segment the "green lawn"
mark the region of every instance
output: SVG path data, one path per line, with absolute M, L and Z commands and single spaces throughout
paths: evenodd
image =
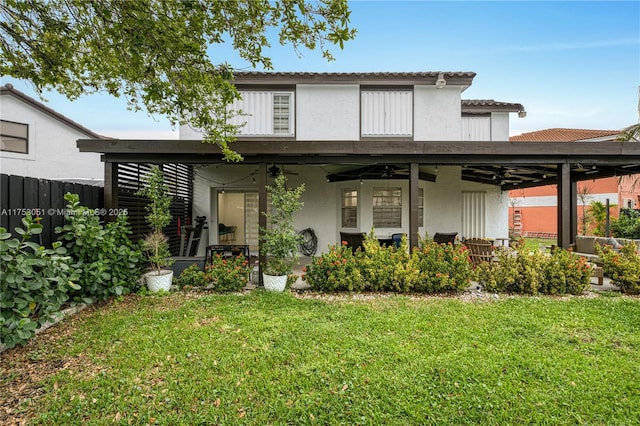
M 257 290 L 249 294 L 211 296 L 177 293 L 162 297 L 135 296 L 90 309 L 38 336 L 29 346 L 2 353 L 0 381 L 0 422 L 23 417 L 35 424 L 141 424 L 183 425 L 204 424 L 497 424 L 640 424 L 640 299 L 616 295 L 566 298 L 534 297 L 435 298 L 399 296 L 351 296 L 299 298 L 291 294 L 272 294 Z M 9 416 L 3 413 L 10 406 L 13 410 Z

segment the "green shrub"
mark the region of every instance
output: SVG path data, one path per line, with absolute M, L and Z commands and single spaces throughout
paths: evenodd
M 310 265 L 306 268 L 303 278 L 317 291 L 379 291 L 408 292 L 415 291 L 433 293 L 459 291 L 467 288 L 473 275 L 465 246 L 441 245 L 431 242 L 424 242 L 421 249 L 416 249 L 409 255 L 407 239 L 403 237 L 399 246 L 383 246 L 370 234 L 363 243 L 364 251 L 359 250 L 354 253 L 344 242 L 342 246 L 330 246 L 328 252 L 318 257 L 314 257 Z
M 365 288 L 365 283 L 359 268 L 359 263 L 358 258 L 362 257 L 362 252 L 358 251 L 354 254 L 351 248 L 345 244 L 329 246 L 329 251 L 319 256 L 313 256 L 310 265 L 304 268 L 302 279 L 307 281 L 314 290 L 327 292 L 342 291 L 363 291 Z
M 623 209 L 618 219 L 613 219 L 611 223 L 611 229 L 614 235 L 619 238 L 640 239 L 640 212 L 630 209 Z
M 560 249 L 555 249 L 548 258 L 544 259 L 542 275 L 542 279 L 538 291 L 543 294 L 582 294 L 590 288 L 590 283 L 593 270 L 584 258 L 566 250 Z
M 65 219 L 69 222 L 62 227 L 56 227 L 56 232 L 60 234 L 59 240 L 66 242 L 66 247 L 75 262 L 75 266 L 79 271 L 81 289 L 72 295 L 90 301 L 94 299 L 103 300 L 113 296 L 119 296 L 134 291 L 138 284 L 141 272 L 142 254 L 138 246 L 132 243 L 128 237 L 131 232 L 127 220 L 127 216 L 119 215 L 116 221 L 109 223 L 104 228 L 100 223 L 99 217 L 94 214 L 92 210 L 80 205 L 78 195 L 67 193 L 64 197 L 67 202 L 67 209 L 69 213 Z
M 498 262 L 485 262 L 479 265 L 476 270 L 477 278 L 486 291 L 531 294 L 537 294 L 541 283 L 544 260 L 544 254 L 537 250 L 529 250 L 522 246 L 514 251 L 510 250 L 498 250 L 497 254 Z
M 363 243 L 364 251 L 363 255 L 359 259 L 359 267 L 362 275 L 365 281 L 365 289 L 372 291 L 384 291 L 407 292 L 411 291 L 414 282 L 417 277 L 416 271 L 412 269 L 410 262 L 406 237 L 403 237 L 400 246 L 396 248 L 394 245 L 386 246 L 381 246 L 379 242 L 373 235 L 373 231 L 366 237 Z
M 603 263 L 603 270 L 606 275 L 610 277 L 615 285 L 619 286 L 623 293 L 636 294 L 640 294 L 640 255 L 637 251 L 633 242 L 627 242 L 619 252 L 615 251 L 611 246 L 602 246 L 596 245 L 596 249 L 599 256 Z
M 183 270 L 180 274 L 178 279 L 178 283 L 179 287 L 185 288 L 202 287 L 205 283 L 205 272 L 201 269 L 199 265 L 194 263 Z
M 34 335 L 37 328 L 46 322 L 54 319 L 54 314 L 60 311 L 61 307 L 69 298 L 69 291 L 80 288 L 74 281 L 78 278 L 72 265 L 71 259 L 59 242 L 54 243 L 52 249 L 47 249 L 29 241 L 32 236 L 42 233 L 42 226 L 27 215 L 22 221 L 24 227 L 15 229 L 22 239 L 12 238 L 5 228 L 0 228 L 0 307 L 0 341 L 9 348 L 25 342 Z
M 214 291 L 221 292 L 226 292 L 239 291 L 248 283 L 249 275 L 251 270 L 245 257 L 241 254 L 235 257 L 225 258 L 219 254 L 215 254 L 212 259 L 212 263 L 206 266 L 204 278 L 206 283 L 211 286 Z
M 584 259 L 572 253 L 562 249 L 556 249 L 549 255 L 537 250 L 532 250 L 520 245 L 516 250 L 501 250 L 497 252 L 498 262 L 487 262 L 480 264 L 476 270 L 477 278 L 486 291 L 529 294 L 582 294 L 588 289 L 592 270 Z
M 467 248 L 461 244 L 439 244 L 429 240 L 422 240 L 419 248 L 414 249 L 411 256 L 411 264 L 413 269 L 419 271 L 413 289 L 419 292 L 431 293 L 448 292 L 457 292 L 468 288 L 474 275 Z

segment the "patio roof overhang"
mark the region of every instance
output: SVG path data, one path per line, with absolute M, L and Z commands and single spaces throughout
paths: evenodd
M 287 139 L 242 138 L 230 146 L 245 158 L 242 164 L 258 164 L 261 194 L 267 183 L 267 164 L 292 165 L 349 165 L 351 175 L 345 178 L 360 179 L 365 167 L 382 166 L 373 169 L 380 173 L 402 169 L 410 187 L 410 246 L 417 246 L 418 180 L 432 180 L 420 166 L 461 165 L 461 179 L 498 186 L 504 190 L 556 184 L 558 196 L 558 245 L 566 248 L 574 241 L 577 230 L 576 181 L 640 173 L 640 143 L 626 142 L 496 142 L 385 140 L 347 141 L 298 141 Z M 105 166 L 105 207 L 117 207 L 117 197 L 113 187 L 117 169 L 113 165 L 119 163 L 173 163 L 208 164 L 225 163 L 219 147 L 196 140 L 121 140 L 81 139 L 76 142 L 80 151 L 101 153 Z M 266 193 L 261 202 L 260 211 L 266 211 Z M 336 181 L 341 178 L 333 176 Z
M 421 165 L 462 165 L 462 179 L 487 184 L 496 185 L 506 190 L 555 184 L 559 175 L 559 164 L 570 164 L 571 181 L 579 181 L 640 173 L 640 144 L 629 142 L 496 142 L 386 140 L 364 141 L 300 141 L 257 138 L 250 139 L 244 138 L 233 143 L 230 147 L 244 157 L 244 164 L 274 163 L 281 164 L 348 164 L 354 166 L 350 173 L 341 172 L 339 176 L 330 176 L 331 180 L 375 178 L 376 169 L 362 177 L 364 166 L 380 165 L 380 175 L 385 173 L 384 166 L 397 167 L 413 163 Z M 150 163 L 175 162 L 198 164 L 224 163 L 219 147 L 196 140 L 120 140 L 82 139 L 77 142 L 80 152 L 95 152 L 103 154 L 103 160 L 107 162 L 146 162 Z M 421 172 L 423 180 L 433 180 L 427 173 Z

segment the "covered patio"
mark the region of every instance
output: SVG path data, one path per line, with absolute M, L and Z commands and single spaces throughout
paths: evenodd
M 558 212 L 558 246 L 567 248 L 573 243 L 577 232 L 577 206 L 576 185 L 578 181 L 640 173 L 640 144 L 629 142 L 499 142 L 377 140 L 364 142 L 356 141 L 309 141 L 301 142 L 243 138 L 231 147 L 245 158 L 241 165 L 255 165 L 258 171 L 255 177 L 259 194 L 259 212 L 267 211 L 266 186 L 272 165 L 322 165 L 335 171 L 327 174 L 327 182 L 383 178 L 408 180 L 409 218 L 408 235 L 410 247 L 418 246 L 418 183 L 422 180 L 431 181 L 437 178 L 425 169 L 441 166 L 459 166 L 462 180 L 497 186 L 501 191 L 553 184 L 557 184 Z M 218 147 L 195 140 L 116 140 L 82 139 L 76 143 L 81 152 L 99 152 L 105 164 L 105 209 L 118 210 L 118 163 L 133 163 L 226 164 Z M 266 227 L 266 218 L 259 214 L 259 227 Z

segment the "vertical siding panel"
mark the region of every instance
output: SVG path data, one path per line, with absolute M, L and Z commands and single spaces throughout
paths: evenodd
M 468 238 L 485 238 L 486 226 L 486 210 L 485 201 L 486 197 L 484 192 L 463 192 L 462 209 L 463 237 Z
M 462 121 L 463 129 L 462 136 L 464 141 L 491 141 L 490 117 L 463 117 Z

